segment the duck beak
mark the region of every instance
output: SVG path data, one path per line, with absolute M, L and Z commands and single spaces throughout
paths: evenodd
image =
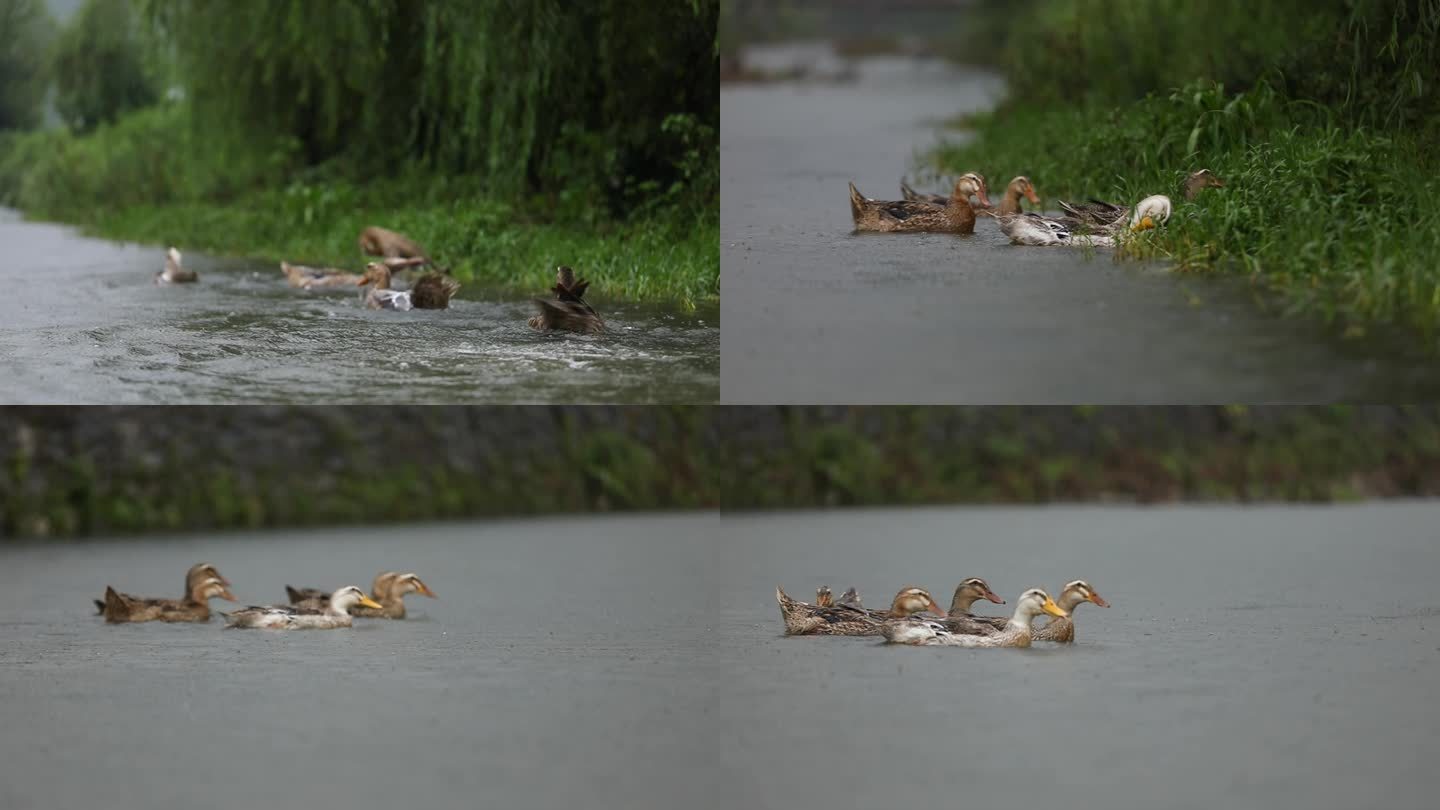
M 420 593 L 425 596 L 432 598 L 438 598 L 434 592 L 420 580 L 416 579 L 414 581 L 417 586 Z
M 978 199 L 983 207 L 987 208 L 991 208 L 992 206 L 984 189 L 982 188 L 976 190 L 975 195 Z
M 1089 601 L 1098 606 L 1107 608 L 1110 607 L 1109 603 L 1097 594 L 1092 592 Z
M 993 603 L 1004 605 L 1006 604 L 1005 600 L 999 597 L 992 591 L 986 590 L 985 598 Z
M 1045 612 L 1053 616 L 1060 618 L 1068 618 L 1068 614 L 1055 603 L 1052 598 L 1047 598 L 1042 607 Z
M 1155 223 L 1151 216 L 1147 215 L 1132 227 L 1132 232 L 1138 232 L 1153 229 L 1156 227 Z
M 364 607 L 374 609 L 382 609 L 384 606 L 368 597 L 363 597 L 359 600 L 359 604 Z
M 932 612 L 939 616 L 947 616 L 946 612 L 932 599 L 929 600 L 928 609 Z
M 220 592 L 219 597 L 227 601 L 235 602 L 239 601 L 235 598 L 227 586 Z
M 355 283 L 355 286 L 365 286 L 369 281 L 367 277 L 363 276 Z
M 1040 204 L 1040 199 L 1032 187 L 1030 187 L 1025 190 L 1025 195 L 1029 202 L 1033 204 Z

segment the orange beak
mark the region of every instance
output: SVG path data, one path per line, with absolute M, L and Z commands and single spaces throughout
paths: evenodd
M 984 188 L 980 188 L 976 190 L 975 195 L 978 199 L 983 207 L 988 208 L 992 207 Z
M 929 610 L 939 616 L 947 616 L 946 612 L 932 599 L 929 600 Z
M 1089 601 L 1098 606 L 1107 608 L 1110 607 L 1109 603 L 1097 594 L 1092 592 L 1091 597 Z
M 1000 604 L 1006 604 L 1005 600 L 999 597 L 991 591 L 987 590 L 985 598 L 993 603 Z
M 1039 204 L 1040 200 L 1033 188 L 1034 187 L 1027 186 L 1024 193 L 1027 199 L 1033 204 Z
M 364 286 L 369 283 L 369 279 L 367 274 L 367 276 L 363 276 L 355 282 L 355 286 Z
M 219 595 L 223 599 L 227 601 L 236 602 L 238 601 L 229 590 L 228 587 L 223 589 Z
M 414 581 L 418 588 L 419 593 L 431 598 L 438 598 L 434 592 L 420 580 L 417 577 Z

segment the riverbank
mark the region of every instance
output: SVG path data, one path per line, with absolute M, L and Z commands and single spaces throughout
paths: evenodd
M 1347 338 L 1395 331 L 1432 353 L 1440 350 L 1440 273 L 1432 259 L 1440 250 L 1440 164 L 1419 135 L 1349 127 L 1325 109 L 1287 99 L 1265 84 L 1234 94 L 1216 83 L 1200 82 L 1119 108 L 1101 103 L 1066 107 L 1020 103 L 969 120 L 976 138 L 936 148 L 928 159 L 937 172 L 954 174 L 983 167 L 995 192 L 1013 175 L 1028 174 L 1037 186 L 1047 210 L 1057 210 L 1056 201 L 1096 198 L 1127 203 L 1161 192 L 1177 202 L 1169 225 L 1128 243 L 1118 251 L 1128 257 L 1169 260 L 1177 272 L 1235 274 L 1278 294 L 1290 313 L 1319 317 Z M 1207 167 L 1228 185 L 1184 202 L 1179 186 L 1187 172 Z
M 0 411 L 0 538 L 45 538 L 214 529 L 241 529 L 635 510 L 809 508 L 851 506 L 1089 502 L 1329 502 L 1371 498 L 1440 496 L 1440 409 L 1410 407 L 1219 407 L 1107 408 L 1073 407 L 755 407 L 347 408 L 10 408 Z
M 106 535 L 167 531 L 377 523 L 513 515 L 717 507 L 705 436 L 709 429 L 703 407 L 546 407 L 321 408 L 256 406 L 244 408 L 7 408 L 0 437 L 0 538 Z

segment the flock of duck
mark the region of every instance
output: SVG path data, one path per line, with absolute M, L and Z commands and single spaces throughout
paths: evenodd
M 1013 244 L 1037 246 L 1069 245 L 1110 248 L 1125 236 L 1162 226 L 1172 215 L 1172 200 L 1164 194 L 1148 196 L 1132 207 L 1095 200 L 1080 204 L 1058 203 L 1064 214 L 1058 218 L 1022 210 L 1021 197 L 1033 204 L 1041 202 L 1029 178 L 1017 175 L 1007 186 L 998 211 L 991 205 L 984 176 L 971 172 L 958 177 L 950 196 L 918 193 L 901 181 L 902 201 L 880 201 L 862 195 L 852 182 L 849 187 L 852 216 L 857 231 L 896 232 L 934 232 L 973 234 L 978 216 L 992 217 Z M 1188 174 L 1181 189 L 1188 202 L 1206 188 L 1224 188 L 1224 182 L 1206 168 Z
M 1083 579 L 1067 583 L 1057 601 L 1041 588 L 1032 588 L 1022 593 L 1010 618 L 971 614 L 972 604 L 982 599 L 998 604 L 1007 604 L 980 578 L 969 578 L 957 585 L 948 613 L 942 610 L 926 589 L 908 586 L 898 593 L 887 611 L 865 610 L 854 587 L 836 600 L 826 585 L 818 589 L 815 604 L 796 601 L 777 586 L 776 593 L 787 635 L 881 636 L 890 643 L 920 646 L 950 646 L 976 648 L 1029 647 L 1034 640 L 1073 644 L 1075 638 L 1074 609 L 1085 601 L 1107 609 L 1110 605 Z M 1049 621 L 1038 628 L 1033 627 L 1034 619 L 1048 615 Z M 927 611 L 942 617 L 937 620 L 918 615 Z
M 252 606 L 221 615 L 227 619 L 226 628 L 250 628 L 288 630 L 303 629 L 332 629 L 352 626 L 354 616 L 401 619 L 406 617 L 404 596 L 416 593 L 432 598 L 439 598 L 416 574 L 387 571 L 376 575 L 369 596 L 356 586 L 345 586 L 331 592 L 285 585 L 290 605 Z M 107 587 L 103 600 L 95 600 L 98 611 L 109 623 L 149 622 L 208 622 L 212 616 L 208 601 L 216 598 L 238 602 L 229 589 L 230 582 L 221 575 L 213 564 L 199 563 L 190 568 L 186 575 L 185 594 L 181 599 L 145 598 L 117 592 L 113 587 Z
M 403 311 L 415 309 L 446 309 L 461 285 L 449 276 L 449 268 L 439 268 L 420 245 L 401 233 L 373 226 L 364 229 L 358 240 L 364 254 L 381 257 L 379 261 L 367 263 L 365 273 L 359 274 L 340 269 L 312 267 L 281 262 L 280 267 L 290 286 L 309 291 L 369 288 L 364 298 L 367 308 Z M 604 321 L 584 299 L 589 283 L 577 277 L 571 268 L 562 266 L 557 269 L 557 283 L 549 290 L 555 297 L 548 299 L 532 299 L 538 312 L 528 320 L 529 327 L 542 331 L 566 331 L 595 335 L 605 331 Z M 198 282 L 198 273 L 183 268 L 181 251 L 174 247 L 167 249 L 164 268 L 154 277 L 157 285 Z M 394 282 L 415 273 L 422 273 L 410 279 L 409 289 L 392 289 Z

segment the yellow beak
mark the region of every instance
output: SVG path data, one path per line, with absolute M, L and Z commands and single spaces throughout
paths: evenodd
M 362 597 L 358 604 L 364 607 L 374 609 L 383 609 L 383 605 L 367 597 Z
M 1042 607 L 1045 612 L 1053 616 L 1060 618 L 1068 618 L 1068 614 L 1055 603 L 1052 598 L 1047 598 Z
M 1154 220 L 1148 215 L 1146 215 L 1137 223 L 1133 226 L 1132 231 L 1135 232 L 1143 231 L 1153 229 L 1156 227 Z

